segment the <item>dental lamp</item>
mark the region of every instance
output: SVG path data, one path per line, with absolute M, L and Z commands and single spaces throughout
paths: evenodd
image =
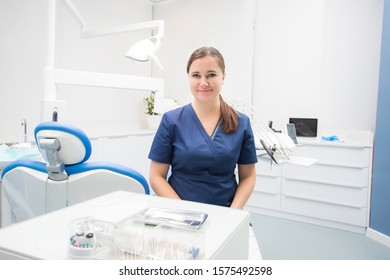
M 160 47 L 161 43 L 160 39 L 156 37 L 152 37 L 138 42 L 132 46 L 130 47 L 126 53 L 126 57 L 127 57 L 136 61 L 145 62 L 149 60 L 149 59 L 153 59 L 159 67 L 163 70 L 165 70 L 164 69 L 160 61 L 156 55 L 154 54 L 156 50 Z M 155 42 L 152 41 L 155 40 Z

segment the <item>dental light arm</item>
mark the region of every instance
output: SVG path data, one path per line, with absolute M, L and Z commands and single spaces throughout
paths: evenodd
M 164 33 L 164 21 L 160 20 L 154 20 L 156 21 L 151 21 L 131 24 L 113 27 L 109 28 L 105 28 L 98 30 L 90 30 L 84 27 L 81 31 L 81 36 L 84 38 L 103 36 L 121 33 L 132 31 L 136 31 L 140 30 L 157 28 L 158 32 L 154 37 L 160 39 L 163 37 Z
M 126 53 L 126 57 L 130 58 L 136 61 L 140 61 L 145 62 L 151 59 L 153 59 L 162 70 L 163 67 L 160 61 L 154 53 L 158 50 L 161 45 L 161 39 L 164 35 L 164 29 L 165 25 L 164 21 L 160 20 L 156 20 L 144 22 L 125 25 L 118 26 L 96 30 L 89 29 L 86 22 L 71 0 L 62 0 L 66 6 L 70 11 L 75 19 L 77 20 L 81 27 L 81 37 L 87 38 L 110 35 L 127 32 L 148 29 L 157 29 L 157 34 L 151 37 L 138 42 L 129 48 L 129 49 Z
M 161 20 L 157 20 L 119 26 L 109 28 L 105 28 L 97 30 L 91 30 L 87 28 L 87 23 L 71 0 L 62 0 L 73 16 L 81 26 L 81 33 L 82 37 L 86 38 L 102 36 L 132 31 L 157 28 L 158 32 L 154 37 L 161 39 L 164 35 L 164 21 Z

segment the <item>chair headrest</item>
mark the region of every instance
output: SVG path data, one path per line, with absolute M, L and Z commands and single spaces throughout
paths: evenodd
M 35 140 L 37 145 L 40 150 L 44 160 L 48 162 L 48 159 L 46 155 L 42 150 L 40 146 L 40 139 L 58 139 L 61 147 L 57 152 L 58 159 L 66 165 L 71 165 L 78 164 L 84 162 L 88 160 L 91 154 L 91 143 L 89 139 L 85 133 L 80 129 L 74 126 L 67 123 L 59 122 L 44 122 L 40 124 L 35 128 L 34 132 Z

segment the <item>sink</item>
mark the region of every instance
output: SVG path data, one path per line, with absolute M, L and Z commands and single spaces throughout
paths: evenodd
M 41 154 L 40 153 L 38 148 L 34 145 L 34 146 L 29 143 L 17 143 L 19 144 L 14 144 L 10 146 L 6 144 L 0 144 L 0 170 L 4 169 L 8 164 L 16 160 L 23 159 L 31 159 L 35 158 L 40 159 Z

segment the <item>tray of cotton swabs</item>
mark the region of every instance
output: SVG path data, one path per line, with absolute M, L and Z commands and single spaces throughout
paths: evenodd
M 116 258 L 128 260 L 194 260 L 203 259 L 205 255 L 205 238 L 204 231 L 161 224 L 154 227 L 142 235 L 131 235 L 127 230 L 123 231 L 120 228 L 115 236 Z
M 141 214 L 144 220 L 145 224 L 156 225 L 163 224 L 189 228 L 193 229 L 197 229 L 204 223 L 208 216 L 208 214 L 203 212 L 190 211 L 184 210 L 171 209 L 152 207 L 153 208 L 148 208 L 144 210 Z

